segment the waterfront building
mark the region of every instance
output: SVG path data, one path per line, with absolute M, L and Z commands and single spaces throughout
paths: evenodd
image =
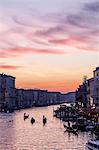
M 38 89 L 34 89 L 33 91 L 34 95 L 34 104 L 36 107 L 37 102 L 39 99 L 39 90 Z
M 59 92 L 47 92 L 47 104 L 49 105 L 54 104 L 58 104 L 62 102 L 62 94 Z
M 32 89 L 16 89 L 17 98 L 17 102 L 16 105 L 17 103 L 17 108 L 25 108 L 32 107 L 34 104 L 34 94 Z
M 99 67 L 98 67 L 93 71 L 94 75 L 94 93 L 93 97 L 94 103 L 96 106 L 99 106 Z
M 64 98 L 62 98 L 63 101 L 69 103 L 75 103 L 75 92 L 69 92 L 65 94 L 61 94 L 64 95 Z
M 47 92 L 47 104 L 49 105 L 54 104 L 54 103 L 56 100 L 56 96 L 55 92 Z
M 24 89 L 16 89 L 16 108 L 23 108 L 24 99 L 23 90 Z
M 35 106 L 43 106 L 55 104 L 60 104 L 66 102 L 71 102 L 70 98 L 71 99 L 73 98 L 74 100 L 74 94 L 75 93 L 71 93 L 63 94 L 59 92 L 48 92 L 47 90 L 33 89 L 16 89 L 16 108 L 23 108 Z M 72 94 L 73 94 L 72 96 L 71 94 Z
M 46 106 L 47 104 L 47 90 L 33 89 L 19 89 L 15 90 L 18 92 L 16 92 L 17 96 L 17 107 L 20 108 L 26 108 L 34 106 Z
M 76 91 L 76 106 L 81 107 L 82 107 L 86 108 L 87 106 L 87 82 L 85 82 L 81 85 L 79 85 L 79 87 Z
M 88 82 L 87 85 L 88 90 L 87 88 L 88 92 L 87 94 L 88 98 L 87 96 L 89 103 L 90 101 L 90 105 L 92 105 L 92 104 L 96 106 L 96 107 L 99 106 L 99 67 L 97 67 L 93 72 L 93 78 L 88 79 L 87 82 Z
M 93 72 L 93 77 L 87 80 L 81 85 L 79 87 L 76 91 L 76 104 L 82 107 L 82 106 L 89 107 L 93 105 L 95 105 L 97 108 L 99 105 L 99 67 L 97 67 Z
M 0 73 L 0 109 L 6 109 L 4 108 L 9 109 L 13 109 L 11 108 L 15 107 L 15 77 L 8 75 L 2 73 L 1 75 Z
M 46 106 L 47 104 L 47 90 L 38 90 L 38 100 L 36 101 L 36 105 L 39 106 Z
M 57 104 L 62 103 L 63 99 L 62 101 L 62 93 L 58 92 L 56 92 L 56 100 L 55 104 Z
M 94 78 L 91 78 L 87 80 L 87 107 L 93 106 L 94 104 Z

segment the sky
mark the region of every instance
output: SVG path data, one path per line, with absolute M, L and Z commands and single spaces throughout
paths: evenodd
M 90 79 L 93 75 L 93 71 L 99 64 L 99 0 L 0 0 L 0 73 L 9 74 L 16 77 L 16 88 L 33 88 L 46 89 L 50 91 L 59 91 L 64 92 L 75 91 L 77 87 L 81 84 L 83 80 L 83 76 L 86 75 Z

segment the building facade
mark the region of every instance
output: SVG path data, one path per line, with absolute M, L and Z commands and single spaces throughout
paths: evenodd
M 87 107 L 93 106 L 94 104 L 94 78 L 90 78 L 92 79 L 88 79 L 87 82 Z
M 62 94 L 59 92 L 47 92 L 47 104 L 50 105 L 54 104 L 58 104 L 62 103 Z
M 21 108 L 19 109 L 24 108 L 28 108 L 34 106 L 35 101 L 34 100 L 34 93 L 32 89 L 16 89 L 16 105 L 17 107 L 15 108 Z
M 41 89 L 35 91 L 34 89 L 33 93 L 34 92 L 36 97 L 35 98 L 35 105 L 38 106 L 46 106 L 47 104 L 47 90 L 39 90 Z M 36 92 L 36 93 L 35 94 L 35 92 Z M 37 99 L 36 100 L 36 98 L 37 98 Z
M 8 108 L 9 109 L 15 107 L 15 77 L 3 74 L 0 74 L 0 109 L 4 108 Z
M 78 106 L 82 106 L 89 107 L 95 105 L 96 107 L 99 106 L 99 67 L 97 67 L 93 72 L 93 77 L 87 80 L 86 81 L 86 82 L 79 86 L 79 87 L 76 91 L 76 104 L 80 105 Z
M 86 108 L 87 106 L 87 83 L 86 82 L 81 85 L 79 85 L 79 87 L 76 91 L 76 106 L 81 107 L 82 107 Z
M 93 100 L 95 105 L 98 106 L 99 106 L 99 67 L 97 67 L 93 72 L 94 76 L 93 74 L 94 78 L 94 89 Z

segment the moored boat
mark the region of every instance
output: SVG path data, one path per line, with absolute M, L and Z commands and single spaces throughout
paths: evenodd
M 94 131 L 95 126 L 93 125 L 90 125 L 86 126 L 86 131 Z
M 64 128 L 65 128 L 67 132 L 72 133 L 76 135 L 77 135 L 77 130 L 72 128 L 73 127 L 67 126 L 64 124 Z
M 86 143 L 86 147 L 90 150 L 99 150 L 99 124 L 98 122 L 95 126 L 94 130 L 95 138 L 96 139 L 93 139 L 89 140 L 87 144 Z
M 89 140 L 87 144 L 86 143 L 86 147 L 90 150 L 99 150 L 99 140 L 97 139 L 93 140 Z

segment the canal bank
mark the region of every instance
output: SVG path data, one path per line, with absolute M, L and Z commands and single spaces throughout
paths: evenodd
M 59 119 L 55 118 L 53 118 L 53 107 L 57 107 L 55 106 L 50 106 L 46 107 L 40 107 L 16 111 L 15 112 L 10 114 L 0 113 L 0 149 L 5 150 L 76 150 L 83 150 L 85 149 L 85 145 L 86 143 L 91 137 L 89 133 L 85 133 L 79 132 L 78 136 L 73 135 L 72 133 L 68 134 L 67 132 L 64 132 L 65 130 L 63 126 L 63 124 Z M 42 121 L 43 115 L 45 115 L 47 119 L 47 122 L 45 126 L 43 126 L 43 122 Z M 25 112 L 28 114 L 29 114 L 29 118 L 24 121 L 23 116 Z M 34 117 L 35 119 L 35 123 L 32 125 L 30 122 L 31 117 Z

